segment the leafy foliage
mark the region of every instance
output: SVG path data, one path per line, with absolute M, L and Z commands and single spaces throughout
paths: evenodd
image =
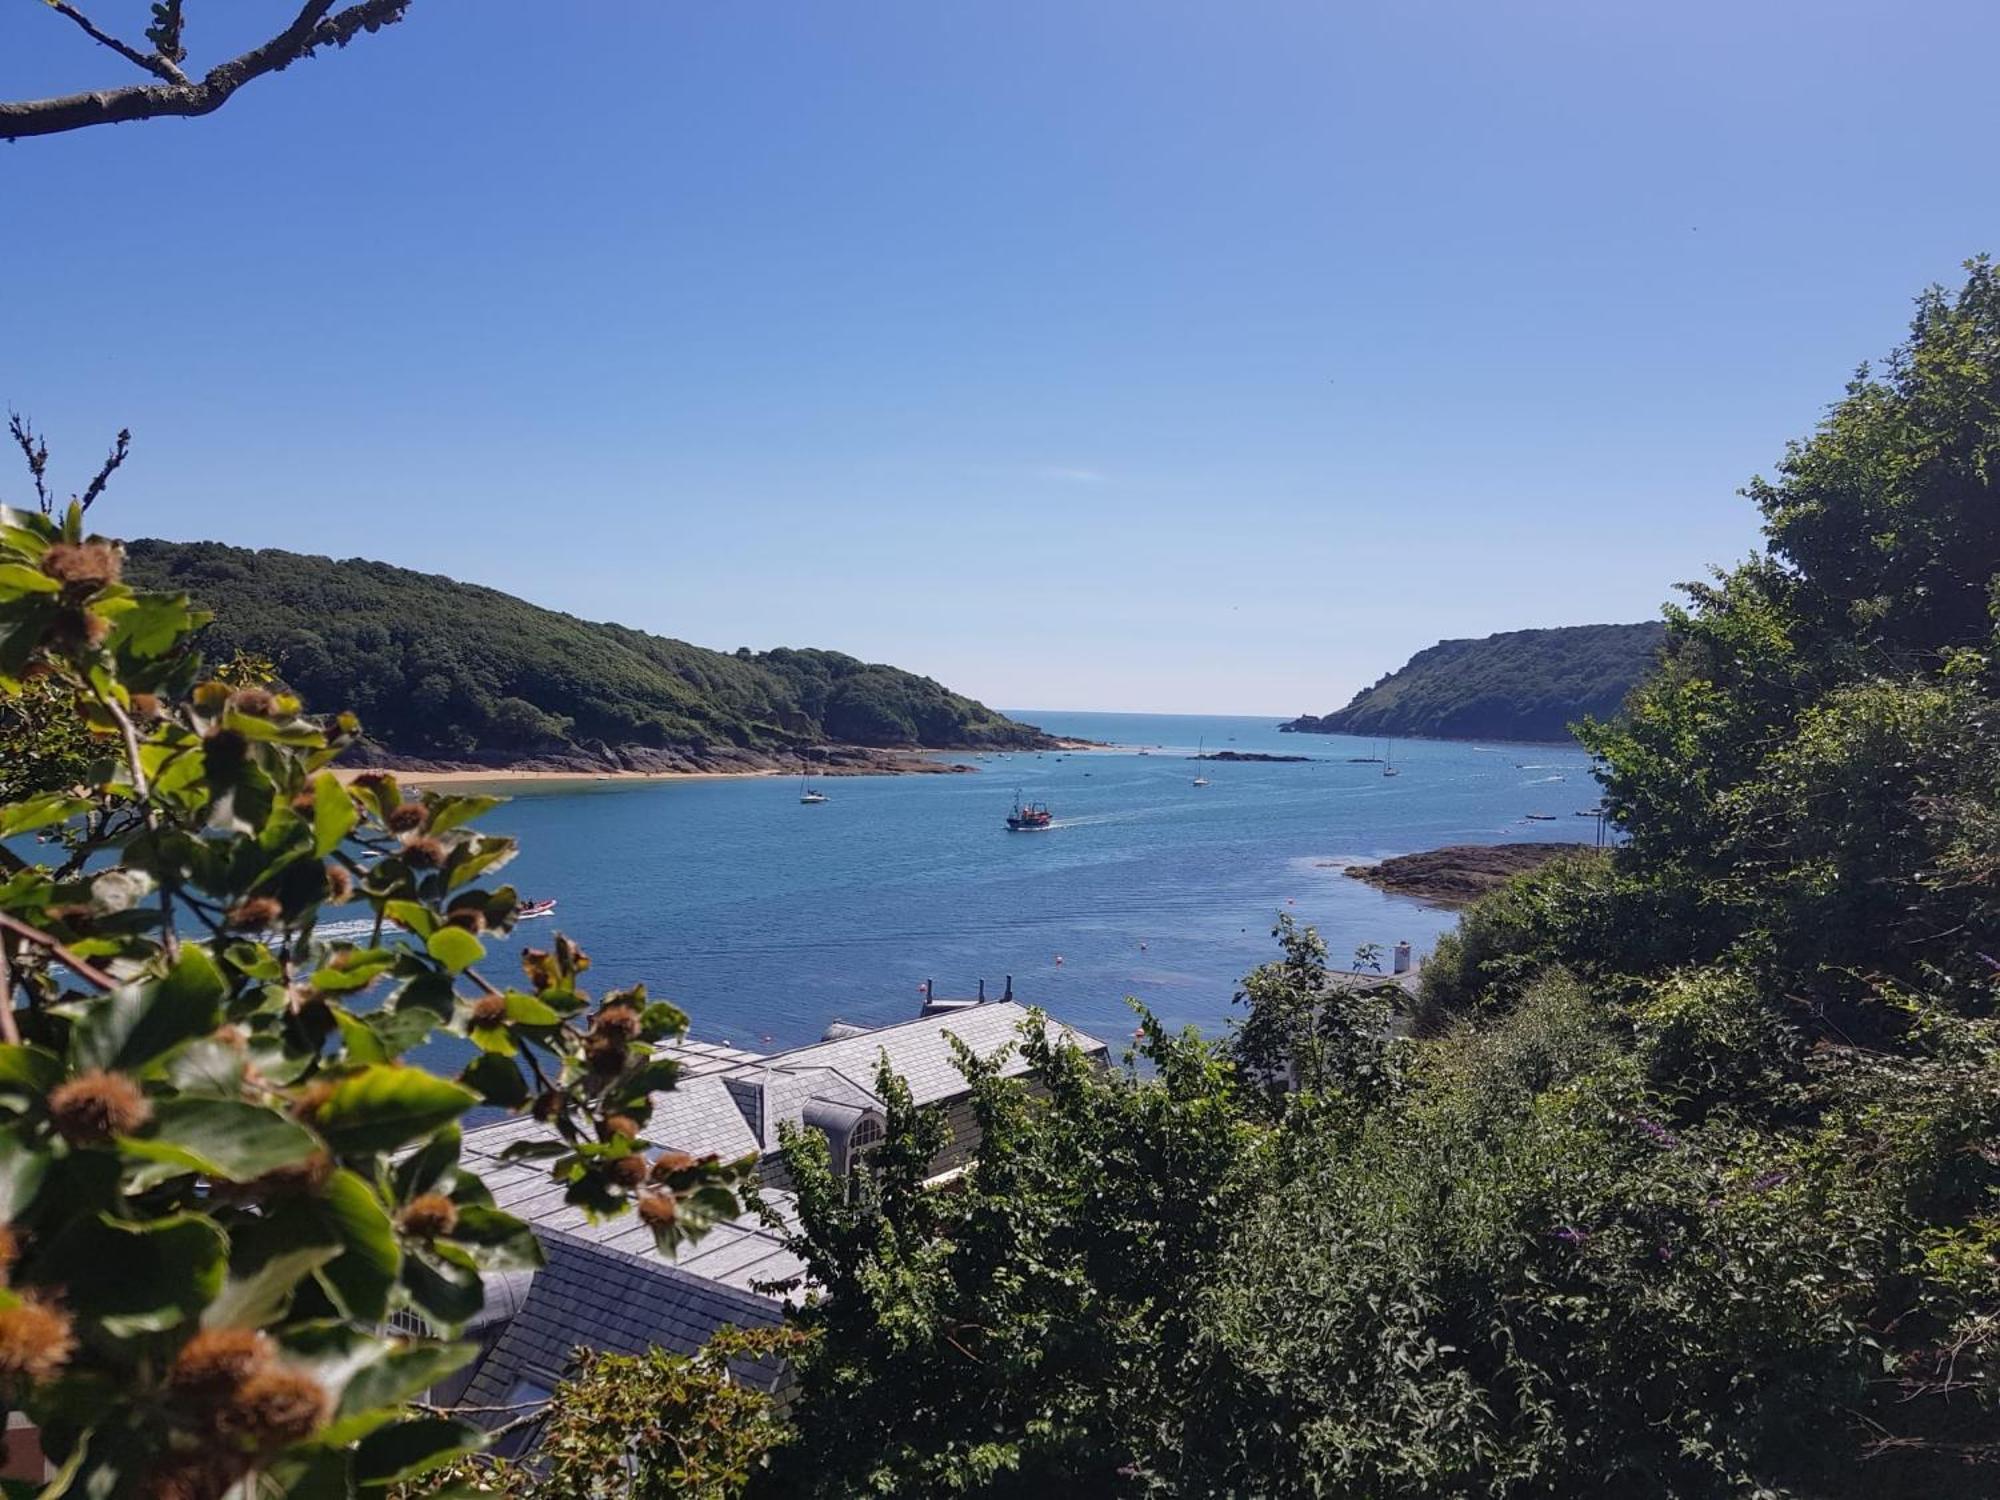
M 1665 636 L 1658 621 L 1624 625 L 1593 625 L 1507 632 L 1480 639 L 1449 639 L 1416 654 L 1402 667 L 1356 695 L 1346 707 L 1323 716 L 1304 716 L 1282 727 L 1300 732 L 1556 742 L 1568 738 L 1573 725 L 1587 716 L 1608 717 L 1616 713 L 1628 692 L 1654 668 Z
M 511 1500 L 568 1500 L 577 1496 L 625 1495 L 632 1500 L 724 1500 L 744 1494 L 791 1434 L 768 1394 L 736 1376 L 743 1365 L 767 1366 L 799 1346 L 801 1335 L 785 1329 L 723 1330 L 692 1358 L 655 1348 L 631 1357 L 585 1349 L 543 1409 L 512 1418 L 532 1429 L 536 1438 L 532 1461 L 474 1458 L 404 1488 L 395 1500 L 416 1500 L 442 1492 L 488 1494 Z
M 505 759 L 569 753 L 749 750 L 780 752 L 827 741 L 879 747 L 1032 746 L 1046 737 L 924 678 L 819 649 L 723 654 L 611 624 L 591 624 L 488 589 L 377 563 L 196 543 L 141 541 L 127 552 L 132 579 L 151 587 L 185 591 L 218 615 L 203 641 L 211 652 L 250 651 L 271 658 L 286 683 L 312 701 L 344 703 L 365 719 L 371 737 L 390 750 L 413 755 Z
M 1861 379 L 1753 497 L 1764 510 L 1771 547 L 1669 615 L 1667 656 L 1618 722 L 1584 727 L 1628 842 L 1611 854 L 1553 861 L 1478 902 L 1425 968 L 1416 1042 L 1396 1043 L 1328 977 L 1319 939 L 1281 922 L 1282 957 L 1245 981 L 1246 1016 L 1225 1054 L 1142 1027 L 1152 1071 L 1105 1075 L 1040 1050 L 1048 1092 L 974 1073 L 984 1138 L 978 1166 L 950 1190 L 841 1193 L 800 1144 L 804 1251 L 833 1295 L 806 1313 L 820 1337 L 801 1365 L 802 1449 L 831 1455 L 824 1475 L 793 1460 L 774 1474 L 776 1493 L 1550 1495 L 1977 1496 L 1993 1492 L 2000 1455 L 2000 734 L 2000 279 L 1977 261 L 1959 293 L 1930 292 L 1884 380 Z
M 551 1135 L 536 1147 L 570 1202 L 603 1214 L 633 1205 L 667 1245 L 735 1211 L 743 1167 L 646 1156 L 651 1095 L 674 1081 L 657 1043 L 686 1029 L 682 1013 L 633 989 L 594 1006 L 578 982 L 589 961 L 566 939 L 524 955 L 525 983 L 504 989 L 483 977 L 484 935 L 510 929 L 518 900 L 495 876 L 515 846 L 474 826 L 497 799 L 433 794 L 411 801 L 385 773 L 343 784 L 328 767 L 360 731 L 352 715 L 308 719 L 298 698 L 255 684 L 256 664 L 238 662 L 232 683 L 205 677 L 187 643 L 205 619 L 184 594 L 138 592 L 123 580 L 119 544 L 87 533 L 82 500 L 59 515 L 0 508 L 0 697 L 34 694 L 64 768 L 41 790 L 0 806 L 0 839 L 67 827 L 71 860 L 53 871 L 0 846 L 0 1399 L 31 1417 L 61 1472 L 52 1493 L 213 1497 L 254 1477 L 260 1494 L 378 1493 L 480 1445 L 476 1430 L 405 1404 L 473 1353 L 444 1340 L 482 1307 L 482 1271 L 532 1268 L 540 1248 L 459 1163 L 459 1119 L 473 1106 L 532 1107 Z M 405 1064 L 404 1056 L 441 1028 L 471 1039 L 480 1054 L 456 1081 Z M 322 935 L 323 910 L 346 903 L 373 920 L 365 942 Z

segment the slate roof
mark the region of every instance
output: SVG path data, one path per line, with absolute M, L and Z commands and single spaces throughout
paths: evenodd
M 929 1104 L 966 1092 L 967 1084 L 955 1064 L 946 1034 L 957 1036 L 981 1056 L 987 1056 L 1018 1040 L 1018 1028 L 1029 1016 L 1028 1008 L 1014 1001 L 994 1002 L 895 1024 L 854 1036 L 816 1043 L 769 1056 L 755 1067 L 789 1071 L 828 1068 L 862 1090 L 872 1092 L 881 1056 L 886 1051 L 892 1068 L 905 1080 L 917 1105 Z M 1060 1023 L 1049 1022 L 1053 1038 L 1072 1041 L 1086 1053 L 1108 1052 L 1106 1043 Z M 1027 1072 L 1028 1065 L 1016 1049 L 1001 1070 L 1005 1076 Z M 752 1068 L 737 1068 L 730 1076 L 740 1078 Z
M 462 1152 L 466 1167 L 481 1178 L 498 1208 L 521 1218 L 537 1229 L 573 1238 L 652 1264 L 668 1264 L 657 1252 L 651 1233 L 631 1213 L 592 1223 L 581 1209 L 563 1203 L 564 1188 L 550 1179 L 547 1162 L 502 1161 L 499 1154 L 514 1140 L 546 1138 L 549 1128 L 524 1116 L 466 1132 Z M 781 1229 L 767 1228 L 755 1211 L 715 1226 L 696 1243 L 680 1245 L 671 1264 L 752 1296 L 751 1282 L 784 1280 L 802 1273 L 802 1264 L 783 1248 L 782 1239 L 796 1224 L 795 1201 L 791 1194 L 765 1188 L 762 1196 L 781 1219 Z M 687 1084 L 657 1098 L 662 1104 L 674 1098 Z M 724 1095 L 724 1103 L 741 1129 L 742 1119 Z
M 461 1401 L 468 1407 L 503 1407 L 523 1380 L 548 1389 L 568 1369 L 573 1351 L 580 1345 L 614 1353 L 637 1354 L 655 1345 L 685 1356 L 697 1352 L 714 1332 L 726 1326 L 750 1328 L 774 1325 L 784 1316 L 778 1303 L 651 1260 L 623 1253 L 539 1225 L 535 1226 L 548 1262 L 535 1273 L 525 1300 L 476 1371 Z M 784 1373 L 776 1361 L 731 1366 L 737 1377 L 764 1390 L 776 1389 Z M 509 1415 L 500 1411 L 477 1419 L 496 1426 Z

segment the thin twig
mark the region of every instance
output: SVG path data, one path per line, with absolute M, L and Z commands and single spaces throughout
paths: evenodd
M 102 990 L 110 990 L 118 987 L 118 981 L 77 956 L 53 936 L 5 913 L 0 913 L 0 928 L 14 933 L 25 940 L 45 949 L 80 978 Z
M 15 442 L 22 451 L 35 488 L 40 513 L 45 516 L 52 515 L 52 500 L 46 487 L 46 471 L 49 456 L 46 439 L 36 439 L 27 420 L 16 412 L 10 412 L 9 431 Z
M 65 0 L 46 0 L 50 7 L 73 21 L 93 40 L 124 57 L 142 69 L 170 83 L 185 85 L 190 81 L 175 63 L 161 56 L 144 54 L 121 40 L 102 31 Z
M 4 940 L 0 938 L 0 1036 L 7 1044 L 20 1045 L 21 1039 L 14 1012 L 12 976 Z
M 80 499 L 80 510 L 86 512 L 100 496 L 111 476 L 121 466 L 128 456 L 131 438 L 130 429 L 121 429 L 116 436 L 113 446 L 97 473 L 90 482 Z

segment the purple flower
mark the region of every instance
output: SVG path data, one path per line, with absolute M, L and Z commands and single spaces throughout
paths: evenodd
M 1554 1231 L 1553 1238 L 1572 1247 L 1580 1246 L 1588 1238 L 1585 1233 L 1574 1228 L 1565 1226 Z
M 1753 1192 L 1762 1193 L 1769 1192 L 1789 1181 L 1791 1174 L 1787 1170 L 1776 1169 L 1762 1173 L 1751 1182 L 1750 1188 Z
M 1673 1248 L 1662 1243 L 1656 1250 L 1656 1257 L 1663 1262 L 1669 1262 L 1673 1260 L 1676 1254 Z
M 1996 959 L 1991 955 L 1979 950 L 1975 950 L 1978 957 L 1985 961 L 1988 965 L 1996 970 L 2000 970 L 2000 959 Z
M 1634 1122 L 1640 1131 L 1657 1144 L 1666 1149 L 1676 1149 L 1680 1144 L 1677 1136 L 1657 1123 L 1645 1117 L 1636 1117 Z

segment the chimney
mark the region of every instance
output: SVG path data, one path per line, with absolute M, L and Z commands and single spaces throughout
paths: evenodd
M 978 980 L 978 987 L 977 998 L 980 1003 L 984 1003 L 986 999 L 985 987 L 986 983 L 983 977 Z
M 1013 995 L 1011 973 L 1005 977 L 1005 990 L 1002 998 L 1004 1002 L 1013 1002 Z
M 1409 940 L 1398 941 L 1393 951 L 1393 972 L 1400 975 L 1410 971 L 1412 959 L 1412 948 Z

